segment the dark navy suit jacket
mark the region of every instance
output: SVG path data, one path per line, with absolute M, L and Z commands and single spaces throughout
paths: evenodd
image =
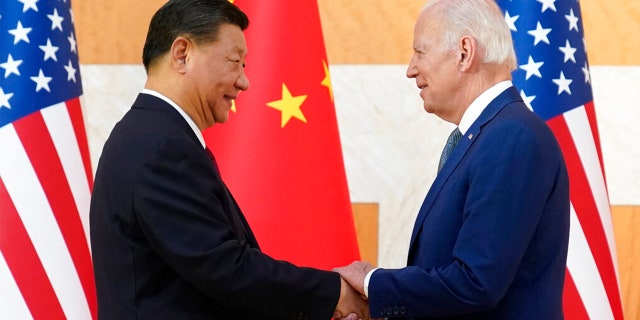
M 115 127 L 105 144 L 97 170 L 90 210 L 91 243 L 98 299 L 99 319 L 330 319 L 339 298 L 340 281 L 338 273 L 297 267 L 289 263 L 275 260 L 262 253 L 250 228 L 230 193 L 222 181 L 211 159 L 192 130 L 178 112 L 163 100 L 147 94 L 140 94 L 131 109 Z
M 562 295 L 569 234 L 569 188 L 567 172 L 561 151 L 554 136 L 546 124 L 526 107 L 516 89 L 512 86 L 492 101 L 461 139 L 431 187 L 418 214 L 413 230 L 408 256 L 408 267 L 399 270 L 379 269 L 373 273 L 369 285 L 369 299 L 372 317 L 397 317 L 421 319 L 562 319 Z

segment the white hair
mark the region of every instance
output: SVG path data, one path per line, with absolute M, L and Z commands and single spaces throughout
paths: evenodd
M 473 37 L 478 43 L 485 63 L 495 63 L 507 65 L 513 70 L 517 65 L 510 28 L 508 26 L 500 9 L 494 0 L 432 0 L 425 5 L 423 10 L 433 7 L 437 11 L 437 15 L 440 19 L 440 23 L 444 30 L 443 39 L 444 49 L 455 50 L 458 42 L 465 35 Z

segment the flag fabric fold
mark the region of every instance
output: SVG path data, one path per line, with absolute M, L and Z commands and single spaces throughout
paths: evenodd
M 227 122 L 221 125 L 217 125 L 205 132 L 205 139 L 218 160 L 222 175 L 246 216 L 264 252 L 276 258 L 290 261 L 298 265 L 328 269 L 347 264 L 359 258 L 337 123 L 330 76 L 317 3 L 313 1 L 281 1 L 235 0 L 236 4 L 249 16 L 250 24 L 245 33 L 249 52 L 246 69 L 251 86 L 249 90 L 240 94 Z
M 82 94 L 77 48 L 70 1 L 45 1 L 3 0 L 0 4 L 0 319 L 92 319 L 96 316 L 95 288 L 88 236 L 88 216 L 92 178 L 89 151 L 80 102 Z
M 570 176 L 571 224 L 564 297 L 564 310 L 566 319 L 623 319 L 617 268 L 617 261 L 612 222 L 592 93 L 590 72 L 584 38 L 584 33 L 579 2 L 574 0 L 551 0 L 521 1 L 497 0 L 504 12 L 505 20 L 511 29 L 518 61 L 518 68 L 513 73 L 514 82 L 528 106 L 546 121 L 554 133 L 561 147 Z

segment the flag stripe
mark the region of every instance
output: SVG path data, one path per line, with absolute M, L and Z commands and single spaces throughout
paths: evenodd
M 578 292 L 570 271 L 567 269 L 565 276 L 565 284 L 563 294 L 563 309 L 565 315 L 571 315 L 571 320 L 588 320 L 590 319 L 579 293 Z
M 43 114 L 36 112 L 29 116 L 14 122 L 15 129 L 20 138 L 50 205 L 56 221 L 72 259 L 74 268 L 67 271 L 75 270 L 80 280 L 85 297 L 76 296 L 75 299 L 84 299 L 86 304 L 93 295 L 95 285 L 91 270 L 92 266 L 87 241 L 78 210 L 75 205 L 69 183 L 66 179 L 59 155 L 55 147 L 51 134 L 47 129 Z M 65 104 L 58 104 L 48 108 L 65 108 Z
M 603 302 L 607 301 L 607 293 L 594 258 L 588 244 L 582 227 L 573 205 L 572 204 L 570 219 L 570 232 L 569 247 L 567 259 L 567 266 L 572 275 L 577 290 L 582 298 L 582 301 L 589 315 L 590 319 L 614 319 L 612 310 L 610 304 Z
M 78 210 L 84 232 L 85 240 L 87 243 L 87 251 L 90 246 L 89 239 L 89 224 L 88 217 L 90 202 L 90 191 L 85 172 L 76 169 L 84 166 L 80 150 L 77 143 L 70 143 L 77 140 L 68 111 L 68 107 L 63 103 L 62 103 L 43 109 L 41 112 L 51 138 L 61 162 L 67 180 L 74 199 L 75 206 Z
M 570 193 L 571 201 L 575 208 L 580 224 L 584 231 L 590 249 L 595 259 L 601 278 L 610 280 L 604 283 L 609 300 L 617 319 L 622 319 L 622 313 L 615 273 L 608 244 L 595 200 L 579 155 L 577 148 L 574 144 L 569 127 L 564 116 L 560 116 L 552 119 L 547 122 L 554 132 L 563 152 L 570 178 Z M 575 123 L 571 128 L 575 128 Z
M 3 209 L 2 218 L 3 230 L 0 234 L 0 249 L 22 296 L 26 298 L 25 302 L 29 309 L 32 316 L 37 319 L 64 319 L 64 313 L 58 301 L 44 269 L 17 211 L 10 198 L 3 182 L 0 177 L 0 205 Z
M 49 203 L 23 145 L 15 129 L 13 123 L 0 128 L 0 150 L 6 153 L 0 159 L 0 172 L 8 192 L 17 210 L 48 276 L 67 318 L 78 319 L 90 319 L 91 315 L 84 296 L 82 286 L 75 272 L 75 268 Z
M 84 124 L 84 119 L 80 102 L 80 98 L 74 98 L 66 102 L 69 114 L 75 135 L 76 139 L 80 152 L 89 188 L 89 193 L 93 187 L 93 178 L 91 161 L 90 157 L 90 153 L 86 131 Z M 82 213 L 80 217 L 85 217 Z M 86 233 L 88 239 L 89 233 Z M 88 211 L 86 216 L 88 218 Z M 89 200 L 90 197 L 86 199 Z
M 596 150 L 597 150 L 598 159 L 600 163 L 600 171 L 602 175 L 606 189 L 606 176 L 604 168 L 604 162 L 603 158 L 599 132 L 596 118 L 595 105 L 593 101 L 592 101 L 585 104 L 584 106 L 587 116 L 591 130 L 591 135 L 594 140 Z
M 16 284 L 0 249 L 0 319 L 33 319 L 25 302 L 21 295 L 20 291 Z
M 605 181 L 602 174 L 603 170 L 602 163 L 599 157 L 599 152 L 597 142 L 594 136 L 597 131 L 590 130 L 589 124 L 591 123 L 586 107 L 581 107 L 570 111 L 564 114 L 565 119 L 577 150 L 589 183 L 588 184 L 591 188 L 593 198 L 596 204 L 603 230 L 604 230 L 610 252 L 610 260 L 615 272 L 615 278 L 613 279 L 617 283 L 619 278 L 615 256 L 617 257 L 611 214 Z

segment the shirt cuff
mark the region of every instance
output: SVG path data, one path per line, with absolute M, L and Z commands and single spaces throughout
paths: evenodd
M 370 279 L 374 271 L 375 271 L 379 268 L 374 268 L 368 272 L 364 279 L 364 293 L 367 298 L 369 297 L 368 291 Z

